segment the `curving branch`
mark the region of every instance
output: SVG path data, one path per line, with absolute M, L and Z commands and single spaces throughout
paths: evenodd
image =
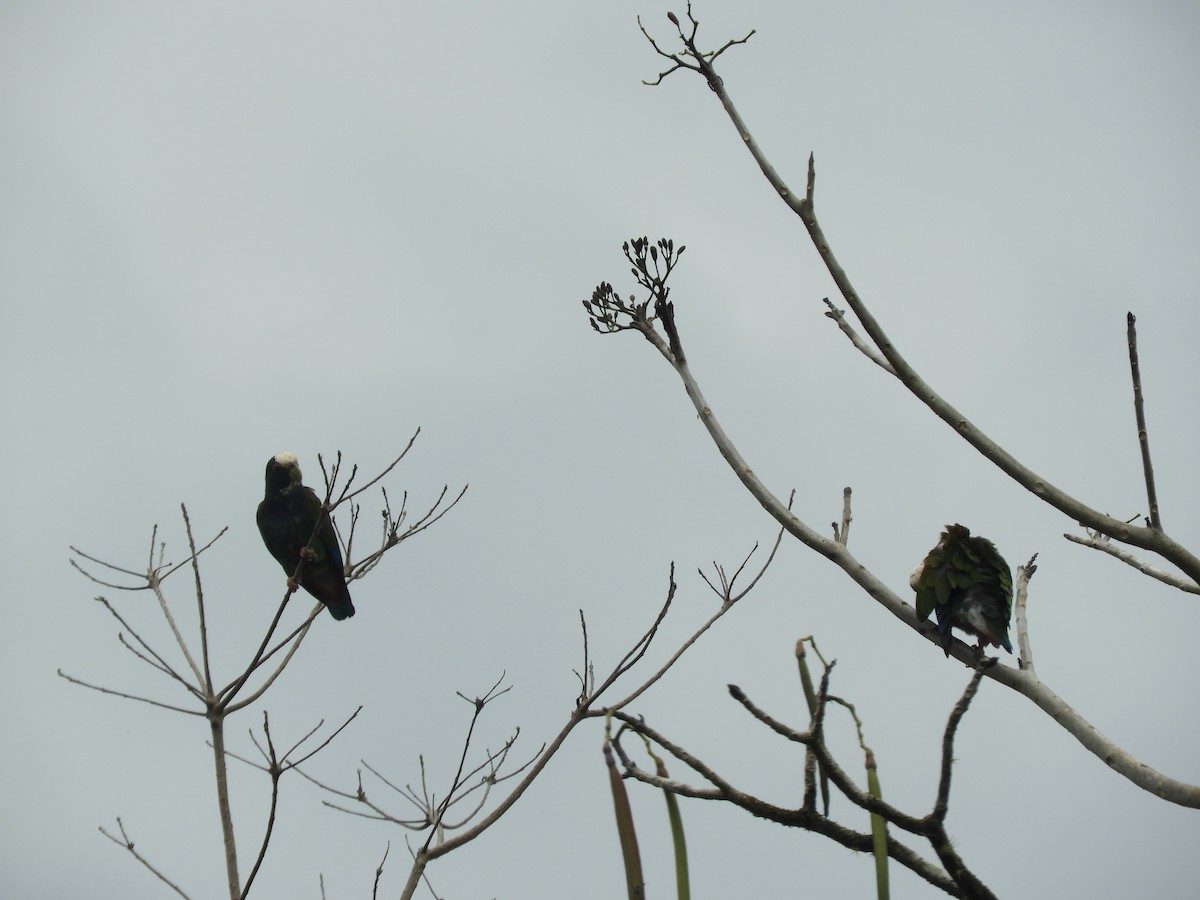
M 97 827 L 100 833 L 117 845 L 123 847 L 144 867 L 179 896 L 188 900 L 189 895 L 160 871 L 141 854 L 135 848 L 135 842 L 129 837 L 121 817 L 117 816 L 116 820 L 120 835 L 120 839 L 108 831 L 102 826 Z
M 405 900 L 413 896 L 431 862 L 467 844 L 492 827 L 516 804 L 553 758 L 574 729 L 588 719 L 604 717 L 629 705 L 659 680 L 715 623 L 735 607 L 759 582 L 774 559 L 783 537 L 781 528 L 766 559 L 755 572 L 746 571 L 757 544 L 730 575 L 723 566 L 714 562 L 715 580 L 702 573 L 703 579 L 720 599 L 720 606 L 669 654 L 665 662 L 619 699 L 608 701 L 607 696 L 647 657 L 674 602 L 677 587 L 672 563 L 665 598 L 651 624 L 616 661 L 606 676 L 597 680 L 590 652 L 586 619 L 580 611 L 583 652 L 582 665 L 575 673 L 581 687 L 573 709 L 558 732 L 515 770 L 503 770 L 519 734 L 518 728 L 499 751 L 486 751 L 482 762 L 467 770 L 476 722 L 487 706 L 508 690 L 498 680 L 486 694 L 473 700 L 460 693 L 475 708 L 458 758 L 457 771 L 440 799 L 427 786 L 424 757 L 420 758 L 420 792 L 407 785 L 401 787 L 364 762 L 368 772 L 418 810 L 417 818 L 405 818 L 393 813 L 366 791 L 361 770 L 354 789 L 335 788 L 322 783 L 306 773 L 302 775 L 341 801 L 324 801 L 330 807 L 346 813 L 428 833 L 420 847 L 411 851 L 413 862 L 400 896 Z M 484 810 L 494 786 L 520 775 L 520 780 L 489 809 Z M 446 811 L 473 794 L 477 794 L 468 812 L 453 823 L 446 821 Z M 750 579 L 744 587 L 738 581 L 745 574 Z
M 818 704 L 807 731 L 797 731 L 759 708 L 736 685 L 729 685 L 730 694 L 750 715 L 780 736 L 806 747 L 806 756 L 813 756 L 838 790 L 859 809 L 882 817 L 890 824 L 929 841 L 941 868 L 889 834 L 885 843 L 887 855 L 948 895 L 969 898 L 994 898 L 994 894 L 969 869 L 951 842 L 944 826 L 948 812 L 955 733 L 980 685 L 985 664 L 981 662 L 949 717 L 943 738 L 941 774 L 933 809 L 921 818 L 904 812 L 859 788 L 827 749 L 822 733 L 825 707 L 828 702 L 838 702 L 849 709 L 861 734 L 861 725 L 850 704 L 828 695 L 829 679 L 833 664 L 826 664 L 818 696 Z M 662 734 L 638 716 L 615 710 L 612 716 L 624 723 L 612 742 L 626 776 L 681 796 L 727 802 L 757 817 L 823 835 L 851 850 L 870 854 L 874 848 L 873 834 L 848 828 L 817 809 L 811 784 L 808 777 L 801 806 L 787 807 L 744 792 L 693 753 Z M 641 768 L 625 750 L 620 740 L 627 730 L 657 744 L 708 782 L 707 788 L 667 777 L 657 768 L 653 772 Z M 874 754 L 867 749 L 868 766 L 873 765 Z
M 842 569 L 863 591 L 911 629 L 936 645 L 937 628 L 917 618 L 914 607 L 898 596 L 838 539 L 824 536 L 791 510 L 792 500 L 785 503 L 765 486 L 724 430 L 681 352 L 682 343 L 674 318 L 666 319 L 647 314 L 651 304 L 665 301 L 666 285 L 651 280 L 647 302 L 621 301 L 612 286 L 604 282 L 584 304 L 595 329 L 609 334 L 629 330 L 640 332 L 676 370 L 699 417 L 727 464 L 755 499 L 789 534 Z M 985 675 L 1029 698 L 1106 764 L 1138 786 L 1170 802 L 1200 809 L 1200 786 L 1179 781 L 1154 770 L 1105 736 L 1039 679 L 1033 671 L 999 664 L 987 668 Z M 973 648 L 956 638 L 951 645 L 952 656 L 973 668 L 978 658 Z M 631 242 L 635 252 L 648 254 L 650 243 L 644 238 Z M 656 246 L 661 247 L 670 242 L 660 240 Z M 668 333 L 665 337 L 658 329 L 659 325 Z
M 1142 442 L 1147 469 L 1146 476 L 1154 511 L 1150 526 L 1139 527 L 1103 513 L 1062 490 L 1017 459 L 935 391 L 906 360 L 863 301 L 837 259 L 817 219 L 814 206 L 815 162 L 810 153 L 805 194 L 797 195 L 774 168 L 746 125 L 713 65 L 718 53 L 700 51 L 695 41 L 699 24 L 689 5 L 687 15 L 692 28 L 686 33 L 675 16 L 669 16 L 685 49 L 678 53 L 667 53 L 646 33 L 656 53 L 675 64 L 651 84 L 657 84 L 674 72 L 685 68 L 702 76 L 719 99 L 726 114 L 772 188 L 803 223 L 814 246 L 846 302 L 891 371 L 908 390 L 986 458 L 1032 494 L 1087 527 L 1131 545 L 1157 553 L 1183 570 L 1195 583 L 1200 584 L 1200 559 L 1157 527 L 1157 503 L 1149 468 L 1148 443 Z M 1140 381 L 1136 374 L 1136 346 L 1131 337 L 1131 356 L 1135 369 L 1135 387 L 1140 401 Z M 838 311 L 831 307 L 836 322 L 847 331 Z M 876 354 L 867 352 L 867 357 L 882 365 Z M 1139 434 L 1144 434 L 1144 421 L 1139 419 Z M 720 52 L 732 45 L 744 41 L 727 43 Z
M 1145 575 L 1177 589 L 1192 594 L 1200 594 L 1200 585 L 1153 566 L 1139 559 L 1129 551 L 1114 545 L 1110 537 L 1089 529 L 1084 537 L 1071 533 L 1064 533 L 1063 537 L 1067 540 L 1108 554 L 1130 566 Z
M 651 39 L 655 51 L 675 63 L 658 80 L 682 68 L 700 73 L 718 97 L 767 180 L 802 219 L 819 254 L 879 354 L 866 354 L 893 373 L 905 386 L 989 459 L 1028 490 L 1100 534 L 1156 552 L 1183 570 L 1195 583 L 1200 584 L 1200 559 L 1154 527 L 1139 527 L 1099 512 L 1058 489 L 1011 456 L 932 390 L 905 360 L 866 307 L 835 258 L 814 213 L 815 168 L 810 157 L 805 195 L 797 197 L 773 168 L 741 118 L 713 66 L 714 53 L 701 52 L 694 41 L 699 24 L 688 7 L 689 33 L 671 16 L 685 50 L 670 55 Z M 841 568 L 861 589 L 911 629 L 933 641 L 935 628 L 917 619 L 914 608 L 894 592 L 835 537 L 827 538 L 800 518 L 762 483 L 757 475 L 722 428 L 688 364 L 665 281 L 674 265 L 662 271 L 649 265 L 646 257 L 672 253 L 673 241 L 639 238 L 624 245 L 625 256 L 634 262 L 634 275 L 646 298 L 623 300 L 610 283 L 602 282 L 584 304 L 593 328 L 602 333 L 639 331 L 676 370 L 706 430 L 731 469 L 755 499 L 791 535 Z M 1110 740 L 1038 678 L 1033 669 L 1026 628 L 1018 636 L 1029 665 L 1019 669 L 999 664 L 989 667 L 984 675 L 1023 694 L 1074 736 L 1090 752 L 1137 786 L 1167 801 L 1200 809 L 1200 787 L 1159 773 Z M 974 667 L 978 657 L 967 645 L 956 639 L 951 646 L 954 657 Z M 832 315 L 845 332 L 854 331 L 830 303 Z

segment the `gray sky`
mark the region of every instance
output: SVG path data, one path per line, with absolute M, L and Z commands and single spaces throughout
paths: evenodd
M 843 339 L 822 312 L 833 289 L 796 220 L 772 194 L 701 80 L 677 75 L 655 90 L 640 84 L 663 68 L 637 31 L 635 14 L 669 42 L 662 3 L 5 4 L 0 16 L 0 396 L 10 511 L 2 524 L 10 577 L 0 667 L 5 682 L 0 877 L 6 897 L 164 897 L 150 875 L 95 830 L 121 816 L 141 851 L 197 897 L 219 896 L 223 874 L 205 723 L 68 686 L 55 670 L 179 703 L 184 695 L 125 653 L 92 585 L 67 565 L 68 543 L 133 570 L 143 566 L 155 522 L 173 560 L 186 555 L 178 503 L 186 501 L 199 538 L 230 529 L 203 561 L 216 667 L 228 678 L 256 645 L 284 586 L 252 523 L 268 456 L 291 449 L 318 484 L 317 454 L 338 451 L 373 473 L 423 430 L 389 487 L 419 508 L 444 484 L 472 486 L 461 506 L 354 586 L 355 620 L 320 619 L 295 664 L 264 700 L 281 745 L 364 704 L 359 721 L 313 764 L 314 774 L 348 787 L 362 758 L 400 782 L 415 782 L 420 753 L 438 784 L 450 778 L 470 711 L 453 693 L 481 694 L 503 671 L 514 689 L 483 720 L 479 746 L 497 746 L 516 724 L 526 754 L 558 730 L 575 695 L 583 607 L 598 671 L 610 666 L 654 617 L 674 559 L 681 589 L 654 662 L 714 608 L 696 567 L 732 564 L 775 529 L 715 453 L 672 371 L 641 338 L 595 336 L 579 304 L 603 278 L 630 292 L 620 243 L 640 233 L 688 244 L 672 293 L 690 361 L 717 415 L 764 480 L 817 526 L 838 516 L 843 485 L 856 491 L 851 550 L 898 591 L 946 522 L 961 521 L 995 540 L 1014 566 L 1039 552 L 1030 613 L 1040 676 L 1111 738 L 1172 777 L 1200 782 L 1194 665 L 1197 602 L 1061 539 L 1074 525 L 1015 487 Z M 946 397 L 1047 478 L 1115 516 L 1146 509 L 1127 374 L 1124 313 L 1136 312 L 1164 524 L 1178 540 L 1200 546 L 1200 525 L 1181 501 L 1197 495 L 1195 250 L 1200 232 L 1199 10 L 1191 3 L 810 4 L 709 1 L 696 7 L 707 46 L 759 29 L 720 69 L 757 138 L 796 189 L 816 152 L 818 213 L 843 263 L 897 344 Z M 739 711 L 724 689 L 732 681 L 780 717 L 803 723 L 792 644 L 808 633 L 838 662 L 833 689 L 858 705 L 889 800 L 919 815 L 932 803 L 943 724 L 968 674 L 902 627 L 824 560 L 789 543 L 759 588 L 634 708 L 739 785 L 783 805 L 799 803 L 802 757 Z M 960 730 L 950 826 L 963 857 L 1000 896 L 1195 897 L 1200 819 L 1126 784 L 1023 698 L 987 682 Z M 623 886 L 597 724 L 579 729 L 536 786 L 494 831 L 429 870 L 444 897 L 615 897 Z M 727 806 L 684 803 L 698 896 L 869 896 L 871 863 L 812 835 L 771 827 Z M 259 881 L 262 897 L 317 897 L 321 872 L 330 898 L 369 896 L 375 865 L 391 841 L 384 896 L 397 894 L 406 871 L 402 832 L 324 809 L 317 789 L 286 779 L 275 846 Z M 651 896 L 673 891 L 661 796 L 631 785 Z M 235 763 L 231 774 L 244 869 L 258 844 L 269 790 L 263 776 Z M 161 646 L 167 639 L 150 595 L 106 593 Z M 249 754 L 259 708 L 230 720 L 230 749 Z M 931 896 L 925 885 L 893 865 L 894 897 Z M 183 572 L 166 583 L 182 620 L 195 606 Z M 841 718 L 834 739 L 848 769 L 861 769 Z M 845 824 L 867 827 L 843 800 L 834 807 Z

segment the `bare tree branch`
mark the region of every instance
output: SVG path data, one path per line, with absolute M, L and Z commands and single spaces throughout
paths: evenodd
M 846 319 L 845 310 L 839 309 L 827 298 L 822 299 L 829 308 L 825 315 L 833 320 L 852 343 L 863 355 L 890 374 L 895 375 L 895 371 L 887 360 L 872 346 L 863 339 Z
M 875 767 L 874 754 L 865 743 L 862 724 L 852 703 L 828 693 L 833 662 L 826 662 L 807 731 L 797 731 L 759 708 L 736 685 L 729 685 L 730 694 L 754 717 L 776 733 L 806 747 L 806 773 L 803 804 L 797 809 L 789 809 L 742 792 L 691 752 L 664 737 L 642 719 L 619 710 L 612 715 L 624 723 L 612 744 L 629 776 L 677 794 L 708 800 L 725 800 L 759 817 L 822 834 L 852 849 L 871 852 L 873 835 L 850 830 L 829 819 L 815 809 L 813 780 L 814 760 L 850 802 L 891 824 L 929 840 L 945 870 L 939 870 L 879 827 L 878 840 L 891 856 L 954 897 L 993 898 L 992 892 L 969 870 L 946 833 L 945 821 L 949 806 L 954 737 L 987 668 L 996 661 L 982 659 L 948 719 L 942 742 L 941 777 L 932 811 L 924 817 L 912 816 L 883 801 L 876 791 L 860 789 L 831 755 L 823 737 L 826 704 L 835 703 L 848 711 L 854 723 L 860 747 L 866 755 L 868 771 Z M 621 734 L 627 729 L 658 744 L 709 782 L 713 788 L 700 788 L 667 778 L 659 761 L 653 778 L 634 763 L 621 745 Z
M 157 582 L 155 592 L 160 600 L 160 604 L 181 649 L 198 680 L 210 695 L 212 691 L 212 682 L 202 582 L 198 565 L 196 546 L 186 505 L 182 503 L 180 505 L 190 552 L 189 556 L 194 574 L 195 595 L 197 600 L 198 614 L 201 643 L 201 655 L 204 668 L 203 675 L 199 670 L 174 622 Z
M 873 848 L 872 835 L 847 828 L 823 816 L 814 809 L 805 807 L 794 809 L 785 808 L 740 791 L 697 757 L 636 717 L 622 711 L 612 713 L 630 730 L 649 739 L 697 772 L 715 787 L 704 789 L 641 769 L 628 755 L 618 740 L 614 740 L 614 747 L 628 776 L 642 782 L 679 795 L 701 799 L 727 801 L 759 817 L 791 827 L 798 827 L 830 838 L 849 849 L 870 853 Z M 889 835 L 887 844 L 889 856 L 932 885 L 953 896 L 962 896 L 955 883 L 947 874 L 904 844 Z
M 1025 565 L 1018 567 L 1014 588 L 1014 619 L 1017 641 L 1018 663 L 1021 669 L 1036 678 L 1036 671 L 1031 643 L 1028 630 L 1027 604 L 1028 584 L 1037 567 L 1036 562 L 1036 552 Z
M 1123 548 L 1113 544 L 1109 536 L 1089 530 L 1086 537 L 1064 532 L 1063 537 L 1069 541 L 1107 553 L 1146 575 L 1179 590 L 1193 594 L 1200 594 L 1200 586 L 1190 580 L 1186 580 L 1145 563 Z
M 133 839 L 129 838 L 120 816 L 116 820 L 121 835 L 119 839 L 109 832 L 101 825 L 98 829 L 105 837 L 128 850 L 134 858 L 159 879 L 181 897 L 190 898 L 182 889 L 151 864 L 148 860 L 135 850 L 135 845 Z
M 1141 453 L 1149 510 L 1149 527 L 1158 530 L 1162 529 L 1150 451 L 1144 406 L 1144 400 L 1137 346 L 1136 319 L 1131 311 L 1127 315 L 1127 337 L 1138 439 Z
M 913 606 L 905 602 L 836 539 L 827 538 L 805 523 L 764 485 L 721 426 L 686 361 L 679 361 L 645 312 L 645 305 L 614 304 L 615 293 L 610 286 L 606 292 L 597 291 L 586 306 L 595 323 L 598 314 L 611 316 L 615 325 L 640 331 L 677 371 L 704 427 L 733 472 L 766 511 L 792 536 L 839 567 L 866 593 L 898 619 L 936 645 L 937 629 L 917 619 Z M 1159 773 L 1101 734 L 1094 726 L 1031 673 L 1000 664 L 987 668 L 986 675 L 1026 696 L 1113 769 L 1138 786 L 1170 802 L 1200 809 L 1200 786 L 1189 784 Z M 951 655 L 973 669 L 977 661 L 975 650 L 956 638 L 951 644 Z M 655 298 L 665 296 L 665 285 L 657 284 L 649 288 Z
M 257 701 L 276 680 L 298 650 L 317 614 L 325 608 L 318 602 L 301 625 L 273 644 L 284 611 L 298 587 L 298 576 L 305 560 L 304 554 L 260 644 L 246 667 L 220 691 L 214 690 L 204 589 L 197 558 L 222 535 L 224 530 L 202 547 L 197 548 L 186 504 L 180 506 L 190 553 L 183 562 L 169 565 L 164 562 L 165 546 L 157 541 L 157 526 L 153 528 L 147 569 L 144 574 L 112 564 L 72 548 L 78 557 L 145 583 L 136 585 L 113 583 L 114 588 L 124 590 L 153 590 L 170 630 L 197 682 L 193 685 L 144 639 L 104 597 L 97 598 L 124 629 L 117 638 L 135 657 L 182 685 L 204 708 L 190 709 L 83 681 L 58 670 L 65 680 L 100 692 L 207 719 L 210 730 L 218 808 L 222 827 L 227 884 L 231 900 L 245 898 L 261 869 L 273 833 L 279 797 L 279 779 L 283 773 L 312 758 L 348 725 L 357 713 L 300 759 L 291 759 L 320 728 L 320 724 L 280 756 L 276 750 L 265 712 L 263 725 L 265 748 L 251 735 L 261 753 L 272 782 L 270 806 L 259 851 L 246 883 L 240 883 L 226 768 L 226 756 L 250 762 L 226 750 L 224 724 L 227 716 Z M 192 567 L 200 636 L 202 669 L 191 653 L 162 590 L 162 580 L 186 564 Z M 358 566 L 352 577 L 362 577 L 386 551 L 411 535 L 427 529 L 459 501 L 463 493 L 447 506 L 442 506 L 447 490 L 444 486 L 435 504 L 402 534 L 399 529 L 406 509 L 393 516 L 385 498 L 385 531 L 383 547 Z M 378 476 L 358 491 L 349 490 L 357 470 L 353 467 L 338 498 L 347 501 L 391 471 L 412 445 L 416 433 L 403 453 Z M 273 659 L 278 661 L 273 671 L 246 697 L 238 697 L 254 673 Z M 327 503 L 338 482 L 341 459 L 340 452 L 331 473 L 327 472 Z M 510 744 L 497 754 L 490 755 L 484 765 L 499 766 L 505 761 Z M 105 584 L 75 560 L 70 562 L 89 579 Z
M 813 244 L 842 295 L 868 335 L 904 386 L 978 451 L 1028 491 L 1076 521 L 1124 542 L 1156 553 L 1173 563 L 1200 585 L 1200 559 L 1156 527 L 1139 528 L 1102 513 L 1060 489 L 1029 468 L 975 426 L 963 414 L 933 390 L 900 353 L 860 297 L 836 257 L 817 220 L 814 207 L 815 165 L 810 154 L 805 195 L 800 197 L 791 190 L 754 139 L 712 65 L 717 54 L 701 52 L 695 42 L 698 23 L 688 10 L 693 27 L 687 35 L 673 18 L 685 48 L 681 54 L 667 54 L 646 34 L 656 52 L 677 63 L 662 78 L 679 68 L 690 69 L 703 76 L 720 101 L 736 131 L 773 189 L 805 225 Z

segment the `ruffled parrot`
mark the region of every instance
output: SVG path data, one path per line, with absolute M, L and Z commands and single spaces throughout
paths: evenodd
M 935 611 L 943 649 L 948 657 L 952 626 L 979 638 L 976 651 L 981 653 L 987 644 L 1012 652 L 1008 631 L 1012 605 L 1012 580 L 1010 568 L 990 540 L 972 535 L 967 527 L 956 524 L 947 526 L 938 543 L 911 575 L 910 584 L 916 592 L 916 610 L 919 620 L 925 620 Z

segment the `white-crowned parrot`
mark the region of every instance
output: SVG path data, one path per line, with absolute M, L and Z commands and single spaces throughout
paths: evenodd
M 302 477 L 296 455 L 289 453 L 281 453 L 268 460 L 265 476 L 265 495 L 257 510 L 257 523 L 265 545 L 291 580 L 304 557 L 299 576 L 299 585 L 328 608 L 334 620 L 343 620 L 356 614 L 346 584 L 343 558 L 332 523 L 320 500 L 312 490 L 302 484 Z

